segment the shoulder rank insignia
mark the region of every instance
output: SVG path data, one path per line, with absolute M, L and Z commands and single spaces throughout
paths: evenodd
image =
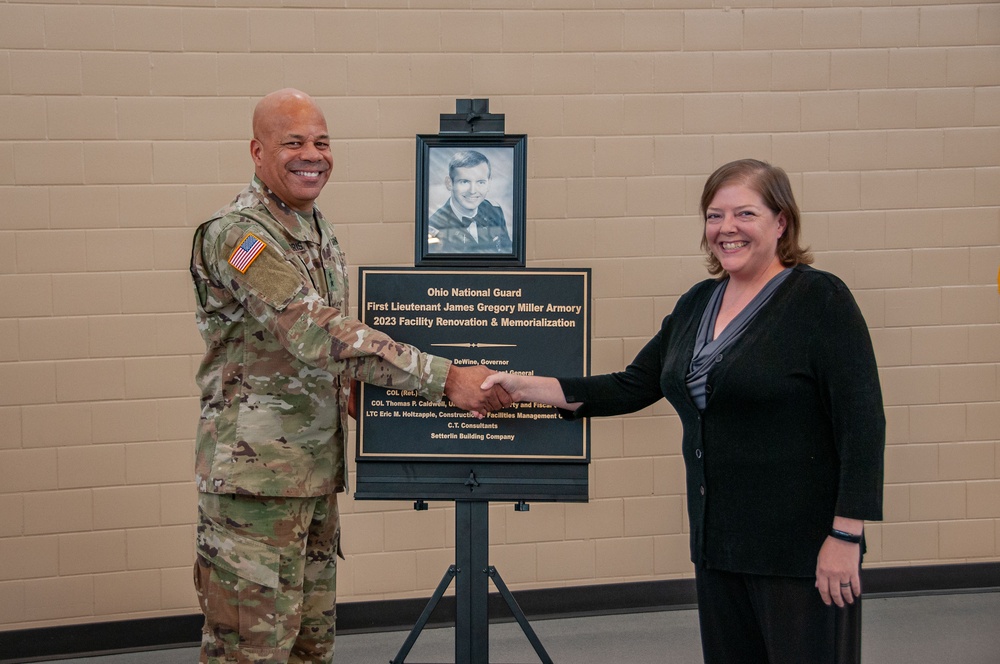
M 266 247 L 266 243 L 252 233 L 247 233 L 233 252 L 228 260 L 229 264 L 241 273 L 245 273 L 251 264 Z

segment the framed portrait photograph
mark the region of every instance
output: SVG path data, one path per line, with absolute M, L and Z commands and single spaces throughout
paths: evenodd
M 525 267 L 525 237 L 526 135 L 440 134 L 436 135 L 416 135 L 416 207 L 415 266 L 498 266 Z

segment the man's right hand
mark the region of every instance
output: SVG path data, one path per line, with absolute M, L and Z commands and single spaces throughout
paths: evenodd
M 480 388 L 486 377 L 496 372 L 481 365 L 462 367 L 452 365 L 447 374 L 444 391 L 447 398 L 458 407 L 476 414 L 480 417 L 484 417 L 486 413 L 495 411 L 510 406 L 513 400 L 503 387 L 498 385 L 486 390 Z

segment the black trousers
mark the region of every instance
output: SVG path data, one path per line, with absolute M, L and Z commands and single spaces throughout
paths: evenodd
M 704 662 L 710 664 L 859 664 L 861 655 L 861 597 L 843 608 L 824 605 L 813 579 L 743 574 L 700 568 L 695 572 Z

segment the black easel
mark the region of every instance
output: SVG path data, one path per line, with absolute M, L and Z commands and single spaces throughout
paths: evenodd
M 456 562 L 448 569 L 418 620 L 391 664 L 403 664 L 405 660 L 438 603 L 453 580 L 456 585 L 455 664 L 489 664 L 488 584 L 492 581 L 516 619 L 542 664 L 553 663 L 496 568 L 488 564 L 489 521 L 489 501 L 456 500 Z M 515 510 L 526 511 L 528 506 L 522 502 L 515 506 Z M 427 506 L 422 500 L 414 505 L 419 511 Z

